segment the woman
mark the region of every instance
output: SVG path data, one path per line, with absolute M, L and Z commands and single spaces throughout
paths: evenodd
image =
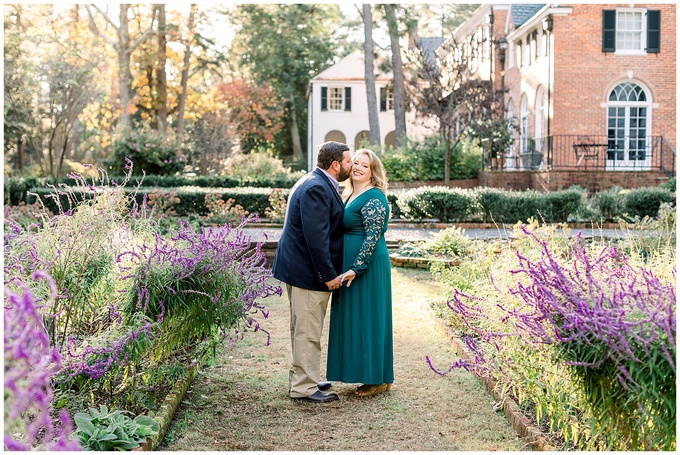
M 345 201 L 344 224 L 343 271 L 342 280 L 347 284 L 335 293 L 331 308 L 327 364 L 327 379 L 349 383 L 362 383 L 355 393 L 360 396 L 370 396 L 390 390 L 394 377 L 393 366 L 392 309 L 391 286 L 391 266 L 384 236 L 388 226 L 389 206 L 386 196 L 387 183 L 383 165 L 375 153 L 367 149 L 360 149 L 355 152 L 352 171 L 343 194 Z

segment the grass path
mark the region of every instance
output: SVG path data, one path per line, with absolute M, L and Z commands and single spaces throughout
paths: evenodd
M 459 450 L 463 451 L 528 450 L 501 413 L 493 411 L 494 400 L 471 373 L 456 370 L 444 377 L 437 376 L 427 366 L 424 356 L 429 355 L 437 366 L 444 367 L 456 357 L 448 342 L 435 328 L 421 308 L 422 301 L 442 296 L 442 288 L 432 281 L 428 271 L 393 269 L 393 295 L 395 382 L 391 392 L 372 398 L 357 397 L 352 394 L 357 384 L 333 383 L 333 391 L 339 394 L 340 400 L 326 404 L 301 403 L 290 400 L 287 395 L 287 377 L 290 358 L 290 344 L 288 324 L 288 304 L 285 297 L 271 297 L 264 303 L 272 311 L 262 325 L 272 334 L 271 346 L 264 346 L 265 336 L 259 333 L 249 335 L 230 350 L 222 352 L 213 366 L 200 372 L 180 406 L 165 441 L 157 450 L 178 451 L 314 451 L 319 450 L 342 451 L 430 451 Z M 327 334 L 328 314 L 323 337 Z

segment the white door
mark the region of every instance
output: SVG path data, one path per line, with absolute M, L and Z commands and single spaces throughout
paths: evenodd
M 650 105 L 649 98 L 644 89 L 635 83 L 625 82 L 615 87 L 610 94 L 608 103 L 607 128 L 607 158 L 606 165 L 608 170 L 649 170 L 651 166 L 651 139 L 648 134 L 651 130 L 650 119 Z

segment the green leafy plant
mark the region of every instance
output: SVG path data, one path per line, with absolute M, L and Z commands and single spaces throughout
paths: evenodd
M 415 243 L 409 242 L 404 242 L 400 247 L 398 251 L 399 256 L 406 257 L 425 257 L 427 254 L 427 250 L 420 245 Z
M 150 437 L 159 433 L 159 425 L 157 421 L 149 416 L 141 415 L 131 418 L 128 411 L 121 410 L 110 410 L 103 404 L 98 411 L 96 408 L 89 408 L 89 413 L 77 413 L 74 418 L 77 428 L 72 434 L 80 440 L 83 448 L 96 451 L 129 450 L 138 447 Z
M 164 137 L 159 131 L 145 127 L 137 129 L 123 132 L 113 143 L 113 152 L 107 164 L 109 171 L 113 174 L 120 175 L 125 173 L 126 158 L 136 163 L 133 171 L 135 175 L 149 174 L 154 175 L 172 175 L 182 171 L 187 159 L 181 154 L 177 145 L 172 139 Z
M 469 255 L 472 250 L 472 239 L 471 239 L 465 235 L 464 230 L 458 227 L 450 227 L 439 232 L 432 241 L 430 241 L 428 245 L 431 252 L 445 254 L 458 257 L 464 257 Z
M 476 198 L 473 193 L 467 190 L 452 188 L 437 186 L 439 187 L 423 187 L 411 190 L 401 193 L 397 202 L 401 211 L 408 217 L 416 219 L 421 218 L 436 218 L 444 222 L 461 221 L 465 220 L 469 215 L 476 212 L 477 208 Z
M 274 157 L 272 152 L 264 150 L 254 151 L 248 154 L 237 153 L 233 154 L 221 164 L 223 167 L 222 172 L 230 177 L 238 180 L 243 183 L 261 181 L 264 175 L 273 180 L 289 180 L 291 176 L 295 176 L 293 182 L 303 175 L 299 172 L 292 172 L 290 168 L 285 167 L 282 160 Z

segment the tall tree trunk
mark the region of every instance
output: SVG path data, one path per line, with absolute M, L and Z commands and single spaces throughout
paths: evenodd
M 289 96 L 290 107 L 291 129 L 291 137 L 293 149 L 293 157 L 296 162 L 301 163 L 303 159 L 301 144 L 298 125 L 296 113 L 295 98 L 291 89 Z
M 181 75 L 181 91 L 178 104 L 177 113 L 177 126 L 176 131 L 177 139 L 181 141 L 184 133 L 184 116 L 187 92 L 190 63 L 191 51 L 194 32 L 194 20 L 197 8 L 197 4 L 191 4 L 188 25 L 188 33 L 186 47 Z
M 442 128 L 442 135 L 445 142 L 445 166 L 444 183 L 446 187 L 450 187 L 450 169 L 452 150 L 452 140 L 450 136 L 450 126 L 444 125 Z
M 126 128 L 131 126 L 131 117 L 134 107 L 132 103 L 134 96 L 132 88 L 132 76 L 130 67 L 131 55 L 135 48 L 141 44 L 153 31 L 153 24 L 155 20 L 155 10 L 152 18 L 150 27 L 132 43 L 129 31 L 129 25 L 128 12 L 130 8 L 130 4 L 120 4 L 119 24 L 115 24 L 100 8 L 94 5 L 86 5 L 89 18 L 89 26 L 92 31 L 97 34 L 108 44 L 115 50 L 118 60 L 118 74 L 119 96 L 121 108 L 121 116 L 119 124 L 121 128 Z M 118 41 L 114 41 L 99 29 L 95 22 L 90 7 L 95 8 L 108 24 L 116 30 Z
M 22 172 L 24 169 L 24 148 L 23 139 L 21 135 L 18 136 L 17 149 L 17 166 L 19 171 Z
M 364 45 L 365 59 L 365 77 L 367 100 L 369 123 L 369 131 L 370 129 L 369 140 L 371 145 L 380 145 L 380 129 L 378 113 L 374 68 L 373 44 L 372 31 L 372 13 L 370 4 L 363 4 L 363 17 L 365 37 Z
M 130 47 L 130 42 L 128 12 L 131 4 L 120 4 L 118 36 L 119 41 L 118 58 L 119 90 L 119 96 L 122 110 L 121 114 L 120 127 L 127 128 L 131 126 L 131 117 L 132 109 L 131 102 L 133 97 L 132 90 L 132 76 L 130 67 L 132 49 Z
M 394 76 L 394 106 L 396 143 L 397 147 L 401 146 L 406 136 L 405 101 L 405 80 L 399 40 L 398 25 L 395 12 L 395 5 L 391 4 L 385 4 L 384 6 L 388 24 L 392 55 L 392 68 Z
M 166 134 L 167 120 L 167 90 L 166 71 L 165 69 L 167 57 L 166 18 L 165 4 L 156 5 L 158 17 L 158 53 L 156 65 L 156 112 L 156 116 L 158 120 L 158 128 L 164 138 Z

